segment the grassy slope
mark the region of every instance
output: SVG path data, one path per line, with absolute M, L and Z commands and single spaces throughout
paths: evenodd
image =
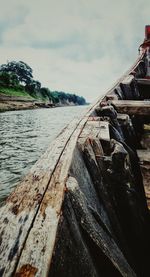
M 4 94 L 8 96 L 20 97 L 24 97 L 29 99 L 33 99 L 26 91 L 19 89 L 21 90 L 17 89 L 17 90 L 13 88 L 6 88 L 0 87 L 0 93 L 3 94 Z

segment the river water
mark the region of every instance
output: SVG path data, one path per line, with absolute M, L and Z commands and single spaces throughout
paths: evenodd
M 1 201 L 7 197 L 16 185 L 16 184 L 29 170 L 32 166 L 46 149 L 51 142 L 70 121 L 77 116 L 80 117 L 82 113 L 87 107 L 85 106 L 74 106 L 72 107 L 65 107 L 49 109 L 26 110 L 18 111 L 13 111 L 2 113 L 0 113 L 0 199 Z

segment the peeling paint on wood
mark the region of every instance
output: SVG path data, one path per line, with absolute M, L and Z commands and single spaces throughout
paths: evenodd
M 25 264 L 27 265 L 23 265 L 20 269 L 19 272 L 14 275 L 14 277 L 35 277 L 38 270 L 38 269 L 34 267 L 29 264 Z

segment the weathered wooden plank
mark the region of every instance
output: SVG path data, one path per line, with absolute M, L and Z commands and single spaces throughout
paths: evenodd
M 123 140 L 123 136 L 122 131 L 120 127 L 120 125 L 117 118 L 117 113 L 115 109 L 111 104 L 110 106 L 107 102 L 106 105 L 102 106 L 100 104 L 100 107 L 96 109 L 97 114 L 105 120 L 106 117 L 108 121 L 109 119 L 110 124 L 115 128 L 122 138 Z
M 85 151 L 85 147 L 86 149 L 88 144 L 89 146 L 90 144 L 91 139 L 87 140 L 83 148 L 83 151 L 82 149 L 79 143 L 78 142 L 78 147 L 80 150 L 80 152 L 77 148 L 74 154 L 74 155 L 71 166 L 70 173 L 71 176 L 75 176 L 80 186 L 81 191 L 85 194 L 89 204 L 89 205 L 94 206 L 94 208 L 97 212 L 101 214 L 103 218 L 103 221 L 108 223 L 108 217 L 104 209 L 100 194 L 99 193 L 99 183 L 101 179 L 101 176 L 99 176 L 99 179 L 96 184 L 93 181 L 91 174 L 90 174 L 88 166 L 87 167 L 88 162 L 84 155 Z M 95 158 L 91 151 L 90 153 L 92 157 L 91 159 L 91 163 L 95 165 Z M 96 153 L 101 154 L 102 150 L 100 143 L 99 144 L 99 152 Z
M 126 114 L 119 114 L 118 112 L 117 117 L 117 119 L 120 125 L 123 135 L 124 141 L 125 139 L 126 144 L 134 150 L 135 150 L 140 147 L 140 143 L 137 137 L 135 130 L 134 130 L 130 116 Z
M 86 166 L 91 177 L 93 183 L 93 187 L 95 188 L 98 198 L 99 196 L 99 201 L 103 207 L 104 211 L 100 213 L 102 217 L 102 222 L 103 220 L 106 225 L 109 230 L 110 228 L 111 234 L 115 240 L 118 244 L 120 248 L 129 260 L 131 255 L 126 242 L 118 219 L 116 213 L 115 209 L 113 205 L 113 198 L 114 200 L 113 194 L 110 193 L 110 186 L 109 188 L 106 180 L 104 176 L 108 175 L 107 170 L 105 171 L 102 165 L 103 163 L 103 159 L 105 158 L 99 139 L 96 138 L 92 139 L 88 140 L 87 140 L 83 150 L 83 155 Z M 81 181 L 78 183 L 81 184 Z
M 135 81 L 135 77 L 131 74 L 127 76 L 123 81 L 123 82 L 120 83 L 120 87 L 122 88 L 124 96 L 124 99 L 129 99 L 127 100 L 132 99 L 139 99 L 139 95 L 140 97 L 137 85 Z
M 149 241 L 149 236 L 147 232 L 149 229 L 149 220 L 147 207 L 145 210 L 145 198 L 142 193 L 141 195 L 138 187 L 138 183 L 135 178 L 133 168 L 133 163 L 137 160 L 133 161 L 129 155 L 129 154 L 122 144 L 115 141 L 116 140 L 111 140 L 112 144 L 112 149 L 111 160 L 106 160 L 106 166 L 108 182 L 110 187 L 110 192 L 111 198 L 114 202 L 116 209 L 116 213 L 118 217 L 124 233 L 124 237 L 127 241 L 127 245 L 128 245 L 132 253 L 132 257 L 134 257 L 135 265 L 137 272 L 142 272 L 144 277 L 146 272 L 147 272 L 148 264 L 147 265 L 148 253 L 149 251 L 147 245 Z
M 32 228 L 26 241 L 25 246 L 22 252 L 17 269 L 18 274 L 26 264 L 29 264 L 38 270 L 37 271 L 36 276 L 47 276 L 49 269 L 54 245 L 56 237 L 56 233 L 58 225 L 59 218 L 61 213 L 61 208 L 64 196 L 65 188 L 65 183 L 67 178 L 73 155 L 76 143 L 76 139 L 80 133 L 82 124 L 81 123 L 75 131 L 67 145 L 61 157 L 46 191 L 39 210 Z
M 78 142 L 83 145 L 87 138 L 99 138 L 100 140 L 104 140 L 108 142 L 110 141 L 109 128 L 109 122 L 107 121 L 103 121 L 98 117 L 90 117 L 87 122 L 84 128 L 79 137 Z
M 137 79 L 136 80 L 137 84 L 148 85 L 150 85 L 150 79 L 141 78 L 143 79 L 139 78 Z
M 130 100 L 114 100 L 113 102 L 112 100 L 113 107 L 114 105 L 118 113 L 124 113 L 130 115 L 149 115 L 150 113 L 150 101 L 146 101 Z
M 137 79 L 137 85 L 139 90 L 140 96 L 140 98 L 141 100 L 150 99 L 150 80 L 148 79 Z
M 55 168 L 62 153 L 65 147 L 67 142 L 74 130 L 74 126 L 77 122 L 77 119 L 71 123 L 61 135 L 54 141 L 46 152 L 42 157 L 33 167 L 30 172 L 21 183 L 10 196 L 7 200 L 6 205 L 1 208 L 0 220 L 1 224 L 0 223 L 1 240 L 2 240 L 0 248 L 0 263 L 1 269 L 4 273 L 4 276 L 9 276 L 13 271 L 18 258 L 20 254 L 29 231 L 32 223 L 39 207 L 39 205 L 43 198 L 45 192 L 49 183 L 52 173 Z
M 122 90 L 120 86 L 120 83 L 118 86 L 117 85 L 114 91 L 114 92 L 117 96 L 119 99 L 124 99 L 123 91 Z
M 146 66 L 144 60 L 140 60 L 142 61 L 138 61 L 140 62 L 138 63 L 136 68 L 135 71 L 136 74 L 133 75 L 137 78 L 139 77 L 140 78 L 144 78 L 146 74 Z
M 124 78 L 124 79 L 120 84 L 120 86 L 123 92 L 123 99 L 133 99 L 133 95 L 131 85 L 134 81 L 134 76 L 132 75 L 128 75 L 128 76 Z
M 50 271 L 48 276 L 53 277 L 79 276 L 82 277 L 88 276 L 89 277 L 99 277 L 95 264 L 95 261 L 89 250 L 88 246 L 85 242 L 84 235 L 81 229 L 80 224 L 77 220 L 69 195 L 69 193 L 65 193 L 65 196 L 62 208 L 62 214 L 60 218 L 57 233 L 56 241 L 53 253 L 52 260 L 50 268 Z
M 101 140 L 110 141 L 109 126 L 109 122 L 105 121 L 101 121 L 100 124 L 100 129 L 99 133 L 97 137 Z
M 101 258 L 103 254 L 104 254 L 110 260 L 108 265 L 108 262 L 107 264 L 108 268 L 110 267 L 110 263 L 120 272 L 122 276 L 137 276 L 134 272 L 130 267 L 122 253 L 113 239 L 111 235 L 103 223 L 102 218 L 101 220 L 101 215 L 97 215 L 97 218 L 93 215 L 92 208 L 89 207 L 88 202 L 85 196 L 80 189 L 80 187 L 77 181 L 74 177 L 70 177 L 67 181 L 67 188 L 71 198 L 73 207 L 76 215 L 77 219 L 79 222 L 87 237 L 92 241 L 94 245 L 96 245 L 100 252 L 102 251 Z M 107 274 L 113 273 L 114 275 L 113 268 L 109 273 L 109 268 Z M 99 258 L 99 267 L 101 267 L 101 261 Z M 105 272 L 105 265 L 103 265 L 103 272 Z M 117 272 L 116 271 L 116 276 L 118 276 Z M 97 249 L 97 253 L 98 255 L 98 251 Z
M 107 192 L 107 184 L 102 182 L 103 175 L 100 171 L 97 164 L 96 159 L 101 158 L 103 154 L 99 140 L 100 139 L 94 139 L 90 138 L 92 139 L 87 140 L 83 148 L 83 152 L 82 156 L 84 157 L 84 161 L 88 170 L 88 174 L 90 174 L 92 181 L 89 182 L 89 178 L 86 172 L 85 167 L 81 161 L 79 154 L 78 156 L 74 155 L 73 163 L 71 167 L 71 175 L 75 176 L 78 181 L 81 190 L 84 194 L 89 203 L 89 206 L 93 207 L 93 210 L 95 210 L 95 214 L 100 214 L 101 220 L 105 226 L 105 228 L 111 231 L 111 235 L 115 237 L 117 244 L 122 247 L 123 251 L 127 254 L 126 248 L 128 248 L 124 239 L 122 235 L 122 230 L 120 230 L 119 223 L 117 217 L 114 213 L 113 207 L 112 207 L 110 199 Z M 94 188 L 96 192 L 96 198 L 93 197 L 93 192 Z M 127 256 L 130 261 L 129 255 L 129 251 Z M 93 185 L 88 185 L 93 181 Z M 92 147 L 95 151 L 93 153 Z M 97 207 L 100 206 L 100 209 Z
M 5 206 L 2 207 L 0 211 L 0 231 L 1 235 L 0 256 L 0 276 L 11 276 L 14 272 L 26 240 L 37 215 L 39 208 L 44 196 L 50 182 L 53 171 L 55 170 L 61 156 L 72 134 L 77 130 L 76 135 L 77 136 L 73 136 L 74 143 L 76 142 L 77 138 L 88 118 L 98 104 L 98 100 L 96 103 L 89 108 L 88 111 L 85 111 L 81 120 L 76 119 L 69 124 L 66 129 L 62 131 L 56 139 L 50 146 L 46 152 L 30 171 L 30 172 L 18 186 L 8 199 Z M 29 264 L 29 270 L 34 270 Z M 28 268 L 23 268 L 25 272 Z M 73 152 L 74 144 L 71 150 Z M 32 246 L 36 249 L 36 247 Z
M 41 202 L 45 203 L 44 195 L 47 195 L 46 192 L 48 190 L 48 186 L 52 186 L 52 194 L 55 203 L 56 190 L 54 189 L 53 180 L 55 180 L 55 176 L 51 177 L 54 169 L 56 173 L 61 179 L 60 173 L 63 162 L 60 157 L 65 155 L 65 148 L 69 149 L 69 154 L 73 153 L 77 138 L 81 131 L 90 114 L 94 108 L 94 106 L 86 112 L 84 118 L 80 120 L 77 119 L 71 123 L 70 127 L 66 127 L 66 132 L 62 132 L 55 142 L 52 146 L 52 152 L 48 151 L 49 160 L 39 161 L 37 164 L 38 169 L 36 174 L 34 168 L 31 171 L 31 177 L 29 176 L 24 180 L 22 185 L 17 188 L 7 201 L 7 205 L 2 208 L 0 220 L 3 224 L 2 225 L 2 232 L 3 236 L 2 240 L 1 249 L 2 270 L 3 276 L 10 276 L 15 269 L 18 258 L 21 254 L 25 242 L 30 233 L 30 228 L 32 231 L 32 226 L 38 213 L 39 208 Z M 52 211 L 50 207 L 51 215 L 55 222 L 54 226 L 57 228 L 58 219 L 55 221 L 55 215 L 52 208 Z M 31 232 L 31 239 L 33 238 L 33 242 L 32 247 L 36 250 L 36 246 L 37 242 L 32 236 Z M 72 148 L 65 147 L 69 142 L 70 136 L 72 143 Z M 41 165 L 43 161 L 45 169 L 45 162 L 47 162 L 46 173 Z M 42 271 L 44 267 L 44 272 L 41 274 L 45 274 L 47 268 L 44 262 L 43 263 Z M 40 264 L 38 259 L 39 255 L 35 255 L 37 256 L 36 265 Z M 52 153 L 54 154 L 54 160 L 51 165 L 51 158 L 53 157 Z M 14 226 L 13 232 L 11 231 L 9 226 Z M 46 252 L 44 252 L 44 260 L 46 263 Z M 60 194 L 62 197 L 64 186 L 62 191 L 60 188 Z M 36 230 L 37 228 L 39 219 L 37 216 L 37 221 Z M 67 158 L 68 168 L 70 159 Z M 27 270 L 23 266 L 20 270 Z M 4 221 L 6 213 L 8 218 Z M 31 260 L 31 254 L 27 257 Z M 41 227 L 42 225 L 42 220 L 39 214 L 41 221 Z M 9 260 L 10 254 L 13 252 L 10 259 Z M 32 251 L 29 246 L 29 252 Z M 49 259 L 51 258 L 51 254 L 49 254 Z M 46 209 L 49 210 L 49 205 Z M 58 163 L 58 169 L 56 169 Z M 57 196 L 56 198 L 56 204 L 57 202 Z M 61 197 L 61 201 L 64 199 Z M 17 248 L 15 247 L 17 242 Z M 46 215 L 44 213 L 43 217 Z M 75 132 L 75 135 L 72 134 Z M 63 150 L 61 147 L 62 144 Z M 43 204 L 44 206 L 47 204 Z M 57 206 L 56 209 L 57 212 Z M 31 268 L 32 271 L 32 265 Z

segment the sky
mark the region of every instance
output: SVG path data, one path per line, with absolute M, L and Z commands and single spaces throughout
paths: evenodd
M 91 102 L 105 93 L 108 88 L 133 64 L 138 55 L 138 47 L 142 42 L 144 38 L 144 28 L 146 24 L 150 24 L 150 0 L 119 0 L 42 0 L 0 0 L 0 64 L 13 60 L 26 62 L 33 70 L 33 78 L 41 82 L 43 87 L 48 87 L 51 91 L 55 90 L 78 94 L 84 97 Z

